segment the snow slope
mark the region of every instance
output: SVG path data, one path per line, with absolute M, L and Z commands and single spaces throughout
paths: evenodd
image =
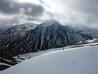
M 35 57 L 31 59 L 21 63 L 6 70 L 2 72 L 0 72 L 0 74 L 98 74 L 98 46 L 87 46 L 85 47 L 75 48 L 63 50 L 55 51 L 44 54 L 40 56 Z

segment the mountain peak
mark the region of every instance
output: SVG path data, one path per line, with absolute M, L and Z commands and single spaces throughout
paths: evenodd
M 47 27 L 48 26 L 55 25 L 56 26 L 61 24 L 57 21 L 55 20 L 48 20 L 40 25 L 43 27 Z

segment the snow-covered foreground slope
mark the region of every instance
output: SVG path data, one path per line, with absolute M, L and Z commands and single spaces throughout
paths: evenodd
M 32 58 L 31 59 L 21 63 L 6 70 L 2 72 L 0 72 L 0 74 L 98 74 L 98 46 L 85 46 L 87 47 L 74 48 L 63 50 L 55 51 L 47 53 L 44 54 L 36 57 Z

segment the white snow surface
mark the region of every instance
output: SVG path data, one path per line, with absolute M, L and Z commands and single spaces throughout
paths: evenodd
M 1 72 L 0 73 L 1 74 L 98 74 L 98 45 L 94 46 L 89 46 L 76 48 L 72 48 L 68 49 L 55 51 L 46 53 L 39 56 L 34 57 L 19 64 L 8 69 Z

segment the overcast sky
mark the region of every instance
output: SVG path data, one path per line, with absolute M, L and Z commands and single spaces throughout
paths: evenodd
M 59 21 L 63 24 L 69 24 L 84 25 L 92 27 L 98 27 L 98 20 L 97 22 L 98 16 L 98 0 L 0 0 L 0 27 L 5 26 L 13 25 L 18 24 L 24 23 L 27 22 L 31 22 L 38 23 L 42 22 L 46 20 L 53 19 L 55 19 Z

